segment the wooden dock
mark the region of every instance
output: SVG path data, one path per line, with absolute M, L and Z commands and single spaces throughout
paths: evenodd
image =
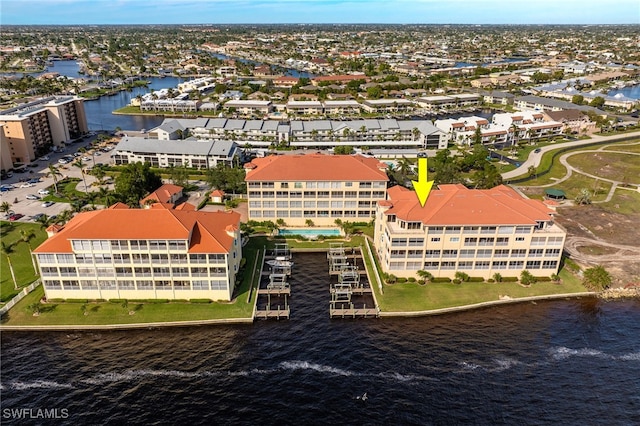
M 360 317 L 365 318 L 379 318 L 379 310 L 376 308 L 338 308 L 330 307 L 330 318 L 356 318 Z
M 292 293 L 291 292 L 290 288 L 259 288 L 257 292 L 258 294 L 275 295 L 289 295 Z
M 276 309 L 256 310 L 254 318 L 257 319 L 290 319 L 290 308 L 289 307 L 281 309 Z

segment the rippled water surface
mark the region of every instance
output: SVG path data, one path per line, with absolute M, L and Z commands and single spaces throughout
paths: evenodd
M 106 332 L 54 333 L 3 333 L 1 368 L 2 424 L 43 423 L 8 418 L 6 409 L 67 409 L 68 418 L 55 421 L 59 424 L 275 424 L 282 425 L 329 424 L 593 424 L 622 425 L 640 424 L 640 301 L 605 302 L 589 299 L 505 306 L 446 316 L 404 319 L 329 320 L 325 254 L 303 254 L 295 257 L 291 321 L 266 321 L 248 325 Z

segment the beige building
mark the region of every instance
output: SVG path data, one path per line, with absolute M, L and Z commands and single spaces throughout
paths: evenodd
M 503 185 L 487 190 L 472 190 L 460 185 L 441 185 L 431 192 L 423 208 L 414 191 L 398 186 L 389 189 L 387 199 L 379 202 L 376 211 L 374 243 L 383 271 L 399 277 L 418 277 L 417 271 L 425 270 L 437 277 L 453 278 L 458 271 L 473 277 L 491 278 L 496 272 L 505 277 L 518 277 L 523 270 L 527 270 L 535 276 L 549 276 L 558 272 L 566 233 L 554 220 L 554 212 L 546 207 L 542 202 L 525 198 L 512 189 Z
M 53 234 L 35 250 L 46 298 L 51 299 L 194 299 L 231 300 L 242 255 L 239 226 L 240 214 L 232 212 L 196 212 L 193 207 L 172 209 L 161 203 L 155 203 L 148 209 L 130 209 L 125 205 L 117 204 L 108 209 L 79 213 L 60 230 L 56 227 Z
M 70 96 L 46 98 L 5 110 L 0 112 L 0 125 L 2 126 L 1 149 L 3 153 L 1 157 L 1 170 L 8 170 L 12 168 L 14 163 L 28 164 L 36 158 L 49 152 L 50 148 L 54 146 L 63 146 L 68 142 L 88 132 L 87 121 L 82 99 Z
M 288 226 L 305 226 L 307 220 L 311 220 L 316 226 L 333 226 L 337 218 L 343 221 L 370 221 L 375 214 L 376 202 L 385 198 L 385 192 L 388 180 L 386 173 L 386 164 L 380 162 L 376 159 L 359 155 L 332 155 L 311 154 L 299 155 L 270 156 L 256 159 L 245 165 L 249 212 L 249 220 L 261 221 L 283 219 Z

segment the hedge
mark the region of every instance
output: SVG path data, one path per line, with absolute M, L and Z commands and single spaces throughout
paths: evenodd
M 431 282 L 438 283 L 449 283 L 452 281 L 451 278 L 445 277 L 438 277 L 432 279 Z
M 205 304 L 212 303 L 212 300 L 210 299 L 189 299 L 189 302 L 192 303 L 203 303 Z
M 468 282 L 483 282 L 486 280 L 482 277 L 470 277 L 468 280 Z
M 502 277 L 502 281 L 500 282 L 518 282 L 518 277 Z

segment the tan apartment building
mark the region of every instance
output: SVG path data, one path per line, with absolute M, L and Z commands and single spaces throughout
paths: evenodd
M 125 205 L 117 204 L 108 209 L 80 213 L 33 251 L 38 263 L 45 294 L 48 299 L 194 299 L 231 300 L 235 284 L 235 279 L 242 256 L 239 226 L 240 214 L 232 212 L 197 212 L 194 208 L 172 209 L 156 202 L 148 209 L 130 209 Z
M 343 221 L 360 222 L 369 221 L 374 217 L 377 201 L 384 199 L 388 178 L 386 172 L 386 165 L 374 158 L 357 155 L 333 155 L 311 154 L 299 155 L 270 156 L 256 159 L 245 165 L 249 213 L 249 220 L 261 221 L 283 219 L 288 226 L 305 226 L 308 219 L 318 226 L 333 226 L 337 218 Z
M 8 170 L 12 168 L 14 163 L 28 164 L 39 156 L 48 152 L 52 146 L 64 146 L 66 142 L 79 137 L 89 131 L 82 98 L 69 96 L 51 97 L 28 103 L 6 110 L 0 111 L 0 125 L 3 129 L 0 148 L 3 152 L 1 170 Z
M 565 230 L 554 222 L 554 212 L 546 207 L 542 202 L 525 198 L 512 189 L 503 185 L 487 190 L 473 190 L 459 185 L 442 185 L 432 191 L 422 208 L 414 191 L 398 186 L 390 188 L 386 200 L 378 202 L 375 221 L 374 245 L 384 272 L 400 277 L 418 277 L 417 271 L 426 270 L 435 276 L 454 278 L 457 271 L 463 272 L 472 277 L 491 278 L 496 272 L 505 277 L 518 277 L 523 270 L 527 270 L 535 276 L 549 276 L 558 272 L 566 234 Z

